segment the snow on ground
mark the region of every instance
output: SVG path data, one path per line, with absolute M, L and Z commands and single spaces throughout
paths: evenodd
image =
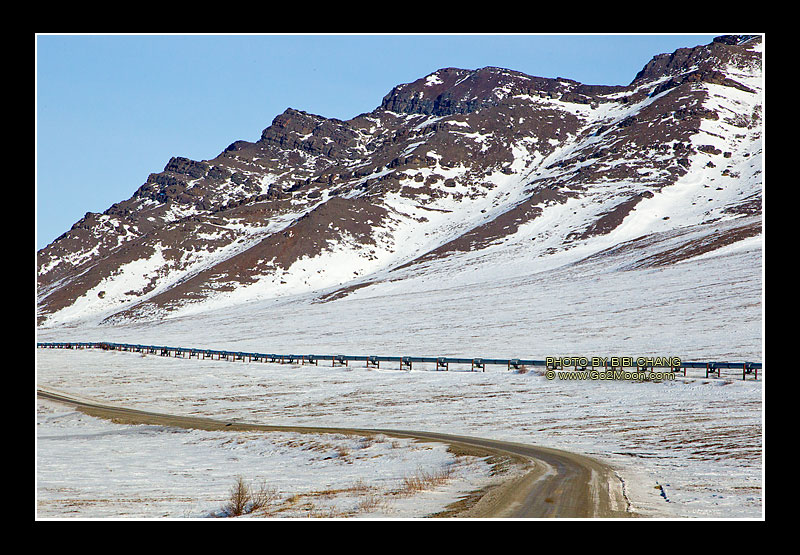
M 225 512 L 234 485 L 240 477 L 254 493 L 263 488 L 270 498 L 268 506 L 247 516 L 282 518 L 412 518 L 436 513 L 472 490 L 493 481 L 491 465 L 482 458 L 453 455 L 445 445 L 379 435 L 371 438 L 333 434 L 213 432 L 148 425 L 121 425 L 88 416 L 56 403 L 39 400 L 37 414 L 37 517 L 47 518 L 199 518 L 227 516 Z M 418 492 L 407 480 L 442 479 Z
M 659 383 L 550 381 L 534 370 L 524 373 L 488 368 L 486 372 L 379 369 L 289 365 L 169 358 L 120 352 L 41 350 L 38 354 L 39 384 L 138 409 L 274 424 L 323 425 L 438 431 L 543 445 L 587 454 L 613 464 L 626 484 L 627 493 L 637 512 L 658 517 L 758 517 L 761 513 L 761 382 L 687 376 Z M 39 492 L 46 502 L 39 510 L 64 511 L 63 499 L 99 498 L 114 485 L 102 477 L 113 471 L 122 491 L 105 498 L 145 497 L 159 500 L 146 507 L 85 506 L 88 516 L 106 516 L 115 511 L 141 511 L 123 514 L 158 516 L 198 516 L 217 508 L 236 475 L 263 478 L 283 491 L 341 488 L 359 479 L 374 480 L 376 472 L 387 473 L 395 482 L 422 465 L 442 466 L 449 461 L 439 445 L 431 455 L 408 443 L 395 459 L 380 450 L 359 457 L 359 467 L 341 463 L 332 446 L 321 454 L 308 452 L 279 454 L 261 447 L 277 440 L 252 433 L 241 453 L 228 451 L 237 445 L 225 433 L 172 431 L 151 426 L 121 426 L 105 423 L 62 410 L 39 415 Z M 378 514 L 390 516 L 420 516 L 437 510 L 487 481 L 485 465 L 467 467 L 463 481 L 451 489 Z M 318 439 L 316 443 L 344 443 L 348 452 L 360 453 L 357 439 Z M 286 464 L 289 454 L 304 462 Z M 183 481 L 171 484 L 175 475 Z
M 37 380 L 40 385 L 137 408 L 263 423 L 388 428 L 447 432 L 548 446 L 593 456 L 616 467 L 635 510 L 652 517 L 760 518 L 763 514 L 763 371 L 757 380 L 742 381 L 739 371 L 707 380 L 701 370 L 666 382 L 550 381 L 534 370 L 520 374 L 495 366 L 485 372 L 437 371 L 418 364 L 411 373 L 386 364 L 380 370 L 181 359 L 121 352 L 37 350 Z M 646 248 L 561 267 L 550 259 L 492 256 L 469 253 L 422 269 L 410 267 L 399 281 L 388 280 L 329 303 L 316 303 L 314 294 L 251 303 L 154 323 L 38 330 L 38 341 L 105 341 L 292 354 L 414 355 L 544 359 L 548 356 L 678 356 L 685 360 L 762 361 L 762 241 L 755 238 L 662 268 L 635 268 L 635 261 L 651 254 Z M 58 486 L 40 480 L 39 491 L 51 511 L 57 496 L 76 497 L 69 489 L 61 494 L 49 487 L 70 488 L 100 496 L 78 474 L 60 473 L 71 484 Z M 39 442 L 39 479 L 47 477 L 53 457 L 69 457 L 69 442 L 52 439 Z M 166 460 L 177 448 L 173 439 L 190 436 L 163 432 L 149 455 Z M 321 466 L 311 490 L 355 480 L 355 474 L 334 477 L 330 468 Z M 189 515 L 205 514 L 219 505 L 219 493 L 211 500 L 186 502 L 180 510 Z M 282 479 L 286 468 L 258 459 L 259 478 Z M 177 468 L 185 466 L 192 485 L 202 484 L 188 454 L 172 457 Z M 459 492 L 469 491 L 487 477 L 479 465 L 468 472 Z M 433 512 L 430 505 L 408 501 L 415 508 L 395 509 L 394 516 Z M 224 493 L 236 472 L 221 469 L 216 487 Z M 108 435 L 100 435 L 104 451 L 120 450 Z M 453 489 L 440 500 L 438 510 L 459 496 Z M 230 453 L 209 449 L 209 461 L 222 460 Z M 166 497 L 173 482 L 157 478 Z M 61 434 L 39 426 L 39 436 Z M 189 499 L 190 485 L 174 495 Z M 563 260 L 575 262 L 575 253 L 565 253 Z M 137 433 L 120 429 L 118 436 Z

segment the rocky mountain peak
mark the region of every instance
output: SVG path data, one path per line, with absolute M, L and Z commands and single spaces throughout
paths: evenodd
M 293 132 L 301 135 L 305 135 L 312 132 L 321 122 L 326 121 L 326 118 L 309 113 L 304 111 L 291 108 L 287 108 L 285 111 L 274 118 L 270 126 L 263 130 L 261 140 L 266 141 L 277 135 Z
M 671 53 L 664 53 L 654 56 L 636 76 L 630 86 L 636 86 L 649 81 L 655 81 L 691 72 L 710 75 L 714 72 L 725 72 L 730 65 L 741 67 L 760 63 L 760 53 L 752 48 L 761 43 L 761 37 L 749 35 L 726 35 L 715 38 L 710 44 L 678 49 Z
M 738 46 L 756 40 L 760 41 L 760 37 L 756 35 L 722 35 L 724 36 L 715 37 L 713 40 L 714 43 L 719 43 Z
M 487 106 L 495 105 L 501 100 L 526 88 L 532 78 L 520 72 L 497 67 L 488 66 L 475 70 L 470 70 L 455 68 L 443 68 L 413 82 L 395 86 L 383 99 L 379 109 L 400 113 L 442 116 L 470 113 Z
M 211 160 L 196 161 L 175 155 L 159 173 L 151 173 L 130 199 L 115 204 L 102 214 L 89 214 L 39 254 L 39 321 L 48 325 L 67 324 L 77 318 L 95 318 L 98 322 L 162 317 L 192 305 L 307 293 L 327 300 L 383 280 L 401 279 L 403 272 L 462 256 L 546 258 L 581 244 L 583 252 L 629 238 L 633 229 L 639 238 L 689 225 L 702 227 L 733 218 L 751 218 L 736 237 L 750 236 L 761 228 L 752 222 L 761 212 L 761 142 L 762 118 L 760 37 L 723 36 L 708 44 L 654 56 L 629 86 L 585 85 L 571 79 L 537 77 L 498 67 L 440 69 L 414 81 L 394 86 L 374 111 L 343 121 L 289 108 L 275 117 L 256 142 L 236 141 Z M 679 183 L 681 195 L 661 194 Z M 701 245 L 677 252 L 701 252 Z

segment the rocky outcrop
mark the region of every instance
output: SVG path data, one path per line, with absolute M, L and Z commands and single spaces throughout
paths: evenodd
M 759 54 L 750 48 L 754 42 L 759 42 L 761 38 L 749 36 L 732 35 L 715 38 L 709 45 L 702 45 L 690 48 L 681 48 L 672 53 L 655 55 L 636 76 L 630 85 L 636 86 L 648 81 L 655 81 L 665 77 L 677 76 L 683 74 L 712 75 L 716 72 L 725 72 L 729 65 L 742 66 L 756 64 L 760 67 L 761 59 Z

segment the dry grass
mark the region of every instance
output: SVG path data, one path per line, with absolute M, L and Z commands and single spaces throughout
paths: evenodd
M 256 512 L 268 512 L 271 506 L 277 499 L 278 495 L 277 491 L 269 487 L 263 482 L 254 488 L 239 475 L 231 489 L 227 503 L 223 508 L 225 515 L 231 517 L 235 517 Z
M 452 478 L 453 472 L 452 466 L 448 465 L 437 471 L 433 472 L 429 472 L 423 469 L 418 469 L 414 475 L 405 477 L 403 481 L 403 485 L 397 493 L 401 495 L 409 495 L 437 487 L 446 483 Z
M 340 488 L 331 488 L 301 493 L 290 494 L 281 504 L 271 504 L 269 513 L 263 514 L 257 516 L 284 516 L 295 517 L 299 515 L 310 518 L 346 518 L 353 517 L 359 514 L 372 512 L 383 506 L 385 502 L 383 498 L 386 492 L 381 492 L 378 487 L 368 484 L 361 478 L 351 484 Z M 342 508 L 331 504 L 338 498 L 354 498 L 354 505 L 350 505 L 350 508 Z
M 252 512 L 259 511 L 268 511 L 272 505 L 280 497 L 276 489 L 268 487 L 266 483 L 262 482 L 257 489 L 251 491 L 251 504 L 250 508 Z
M 375 510 L 380 507 L 383 503 L 381 497 L 372 492 L 368 492 L 364 497 L 358 504 L 356 508 L 356 512 L 370 512 Z
M 290 516 L 299 514 L 311 518 L 345 518 L 376 512 L 387 504 L 386 496 L 411 496 L 424 491 L 429 491 L 445 484 L 453 478 L 456 465 L 451 464 L 432 470 L 418 468 L 416 472 L 403 478 L 401 485 L 396 489 L 390 491 L 381 489 L 360 479 L 344 487 L 326 489 L 288 495 L 281 501 L 281 497 L 275 489 L 270 488 L 263 482 L 254 487 L 239 475 L 230 490 L 228 499 L 222 510 L 224 516 L 233 517 L 248 515 L 263 517 Z M 333 500 L 341 496 L 352 498 L 354 504 L 345 503 L 349 508 L 336 507 Z
M 365 483 L 364 480 L 359 478 L 353 485 L 346 488 L 346 492 L 357 493 L 364 493 L 369 492 L 375 489 L 375 486 L 371 486 Z
M 384 490 L 361 479 L 347 486 L 293 494 L 281 497 L 275 489 L 270 488 L 264 483 L 253 486 L 239 475 L 230 490 L 228 499 L 222 510 L 224 516 L 231 517 L 250 515 L 261 517 L 285 516 L 299 514 L 313 518 L 334 518 L 351 517 L 380 510 L 386 503 L 386 496 L 411 496 L 423 491 L 429 491 L 445 484 L 453 478 L 456 465 L 450 464 L 430 471 L 419 467 L 414 474 L 404 477 L 400 486 L 393 490 Z M 330 504 L 341 496 L 352 499 L 352 505 L 345 501 L 349 508 L 345 509 Z M 348 453 L 340 451 L 339 456 L 346 457 Z

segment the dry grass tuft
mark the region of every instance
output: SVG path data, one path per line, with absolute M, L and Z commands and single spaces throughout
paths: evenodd
M 398 493 L 402 495 L 411 495 L 418 492 L 434 488 L 446 483 L 452 478 L 453 472 L 452 466 L 448 465 L 438 471 L 432 472 L 425 471 L 424 469 L 418 469 L 415 475 L 405 477 L 401 488 Z
M 278 498 L 278 494 L 276 490 L 268 487 L 266 483 L 262 482 L 255 489 L 240 476 L 238 476 L 230 491 L 228 502 L 223 508 L 225 515 L 231 517 L 235 517 L 253 513 L 257 511 L 268 511 L 272 503 Z
M 356 508 L 356 512 L 370 512 L 375 510 L 380 507 L 383 503 L 382 499 L 377 495 L 373 493 L 369 492 L 364 497 L 358 504 Z

